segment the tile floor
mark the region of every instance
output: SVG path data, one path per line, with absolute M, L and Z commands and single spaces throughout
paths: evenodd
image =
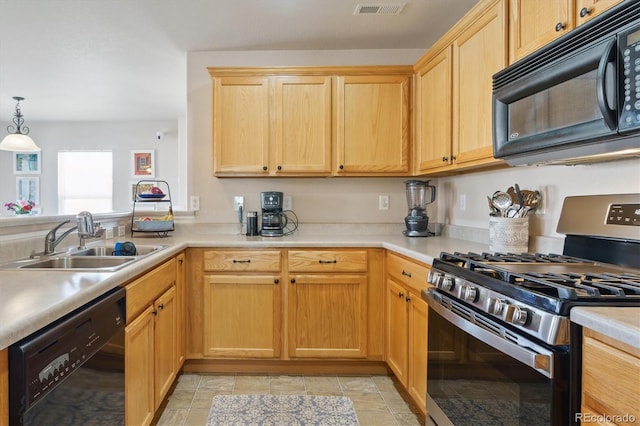
M 313 376 L 291 375 L 216 375 L 182 374 L 178 379 L 162 410 L 157 422 L 158 426 L 204 426 L 208 417 L 212 396 L 222 394 L 291 394 L 314 395 L 343 395 L 351 398 L 361 426 L 412 425 L 422 425 L 423 421 L 416 408 L 403 393 L 392 377 L 386 376 Z

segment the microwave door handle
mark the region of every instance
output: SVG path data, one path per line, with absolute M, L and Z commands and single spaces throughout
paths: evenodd
M 605 121 L 609 128 L 613 130 L 617 128 L 617 111 L 609 107 L 609 104 L 607 96 L 607 83 L 606 85 L 607 69 L 608 65 L 615 59 L 616 47 L 616 39 L 613 39 L 606 48 L 605 52 L 601 58 L 597 69 L 596 84 L 596 88 L 598 105 Z

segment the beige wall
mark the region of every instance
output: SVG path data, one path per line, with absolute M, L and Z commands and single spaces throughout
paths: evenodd
M 211 83 L 206 68 L 210 66 L 297 66 L 316 65 L 413 64 L 424 52 L 420 50 L 385 51 L 229 52 L 194 52 L 188 54 L 188 112 L 187 129 L 189 150 L 188 185 L 190 194 L 200 195 L 202 210 L 196 216 L 196 221 L 235 222 L 235 217 L 231 208 L 234 195 L 244 195 L 247 199 L 246 210 L 259 210 L 259 191 L 278 190 L 293 196 L 293 207 L 302 223 L 344 222 L 349 223 L 401 223 L 406 212 L 403 178 L 231 179 L 218 179 L 212 176 L 211 123 Z M 437 203 L 429 209 L 430 220 L 447 224 L 488 229 L 488 212 L 486 196 L 517 183 L 524 189 L 539 189 L 544 195 L 544 209 L 533 217 L 531 235 L 557 237 L 555 229 L 564 197 L 570 195 L 640 192 L 640 159 L 594 165 L 522 167 L 436 179 L 438 186 Z M 376 208 L 379 194 L 390 194 L 390 209 L 382 212 Z M 463 212 L 460 208 L 459 201 L 462 194 L 466 195 L 466 207 Z

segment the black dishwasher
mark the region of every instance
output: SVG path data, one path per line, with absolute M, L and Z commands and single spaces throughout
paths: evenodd
M 46 327 L 9 346 L 9 421 L 11 425 L 124 425 L 124 330 L 126 317 L 125 312 L 125 289 L 117 288 L 95 299 Z

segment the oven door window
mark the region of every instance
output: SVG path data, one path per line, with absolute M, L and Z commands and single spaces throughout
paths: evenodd
M 552 380 L 488 345 L 453 325 L 430 309 L 428 324 L 428 358 L 427 389 L 428 395 L 453 425 L 501 424 L 506 425 L 537 425 L 566 424 L 567 418 L 565 413 L 554 412 L 560 405 L 566 405 L 566 393 L 558 389 L 566 386 L 565 380 Z M 434 418 L 435 422 L 447 424 L 444 421 Z

